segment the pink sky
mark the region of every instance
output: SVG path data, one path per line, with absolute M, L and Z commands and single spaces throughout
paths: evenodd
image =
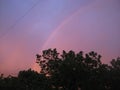
M 51 48 L 56 48 L 60 51 L 64 49 L 65 50 L 71 50 L 71 49 L 77 52 L 81 50 L 85 52 L 86 53 L 92 50 L 96 51 L 97 52 L 103 56 L 102 59 L 104 63 L 108 63 L 110 60 L 119 56 L 120 56 L 120 39 L 119 41 L 120 35 L 120 1 L 118 0 L 51 0 L 42 1 L 36 0 L 1 0 L 0 3 L 0 58 L 0 73 L 3 73 L 7 75 L 10 74 L 15 75 L 20 70 L 22 70 L 30 68 L 37 68 L 36 64 L 35 63 L 35 56 L 37 53 L 41 53 L 41 50 Z M 30 10 L 30 8 L 36 4 L 37 1 L 38 3 L 35 7 Z M 13 24 L 15 26 L 11 28 L 10 28 Z M 25 14 L 25 13 L 29 11 L 29 13 Z M 26 15 L 22 18 L 20 18 L 24 15 Z M 16 23 L 17 19 L 19 21 Z

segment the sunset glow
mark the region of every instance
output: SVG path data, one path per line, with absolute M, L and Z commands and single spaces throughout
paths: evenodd
M 36 58 L 35 54 L 36 55 L 37 53 L 41 53 L 41 51 L 49 48 L 56 48 L 59 50 L 57 51 L 66 50 L 83 51 L 85 52 L 94 51 L 102 55 L 102 61 L 105 63 L 109 63 L 109 61 L 116 57 L 120 56 L 120 1 L 118 0 L 0 0 L 0 74 L 3 73 L 7 75 L 9 74 L 16 75 L 20 69 L 21 70 L 22 70 L 31 68 L 35 70 L 39 71 L 39 67 L 35 64 Z

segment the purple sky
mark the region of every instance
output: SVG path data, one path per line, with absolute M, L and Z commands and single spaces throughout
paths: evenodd
M 65 50 L 74 50 L 77 52 L 81 50 L 87 52 L 93 50 L 97 52 L 103 56 L 102 61 L 107 64 L 110 60 L 119 56 L 120 56 L 120 39 L 119 41 L 120 35 L 120 1 L 118 0 L 0 0 L 0 73 L 5 73 L 6 75 L 10 74 L 14 75 L 15 74 L 20 70 L 31 68 L 37 68 L 35 64 L 35 56 L 36 54 L 41 52 L 42 49 L 55 48 L 57 48 L 59 51 L 64 49 Z

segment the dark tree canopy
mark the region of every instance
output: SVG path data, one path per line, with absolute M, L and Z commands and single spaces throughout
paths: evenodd
M 119 85 L 115 86 L 113 84 L 113 80 L 116 84 L 119 80 L 120 83 L 120 76 L 119 77 L 120 71 L 120 58 L 117 58 L 117 60 L 112 60 L 111 62 L 111 66 L 107 65 L 108 64 L 103 64 L 101 61 L 101 55 L 97 54 L 97 53 L 93 51 L 89 52 L 91 53 L 85 54 L 81 51 L 79 53 L 75 53 L 75 52 L 71 50 L 72 51 L 67 52 L 63 50 L 62 54 L 59 54 L 56 49 L 47 49 L 49 50 L 44 50 L 42 55 L 37 54 L 37 62 L 40 66 L 41 68 L 41 73 L 44 73 L 45 75 L 49 75 L 49 78 L 50 76 L 52 82 L 51 83 L 52 86 L 57 89 L 61 88 L 63 90 L 78 90 L 78 88 L 81 88 L 81 90 L 113 90 L 113 88 L 115 88 L 115 90 L 120 90 Z M 115 77 L 119 78 L 119 79 L 115 79 Z M 113 78 L 113 75 L 117 75 L 115 76 Z M 116 88 L 114 87 L 116 87 L 118 86 L 118 88 Z
M 50 90 L 50 86 L 48 85 L 50 85 L 48 81 L 48 80 L 45 75 L 41 74 L 38 73 L 30 69 L 26 71 L 24 70 L 25 71 L 20 71 L 17 77 L 7 76 L 9 77 L 3 78 L 5 77 L 0 77 L 0 90 Z
M 17 77 L 10 76 L 6 77 L 5 78 L 3 74 L 0 75 L 0 90 L 120 90 L 120 84 L 119 86 L 120 80 L 120 58 L 114 59 L 110 62 L 110 65 L 102 63 L 101 60 L 101 55 L 97 54 L 96 52 L 92 51 L 86 54 L 81 51 L 77 53 L 71 50 L 72 51 L 67 52 L 63 50 L 62 54 L 58 53 L 56 49 L 49 49 L 43 51 L 42 55 L 37 54 L 36 56 L 37 62 L 40 66 L 41 70 L 40 73 L 37 72 L 30 69 L 28 70 L 20 71 Z

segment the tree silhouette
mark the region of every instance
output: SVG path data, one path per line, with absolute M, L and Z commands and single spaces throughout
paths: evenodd
M 24 70 L 25 71 L 20 71 L 17 77 L 7 76 L 9 77 L 4 78 L 0 78 L 0 90 L 50 90 L 50 87 L 49 82 L 46 76 L 42 74 L 40 74 L 30 69 L 26 71 Z
M 43 73 L 51 78 L 52 83 L 51 83 L 54 88 L 58 89 L 60 88 L 64 90 L 78 90 L 78 88 L 81 88 L 83 90 L 105 90 L 110 89 L 110 86 L 108 74 L 109 74 L 110 70 L 109 66 L 106 64 L 102 64 L 100 58 L 101 60 L 101 55 L 99 55 L 93 51 L 87 54 L 85 54 L 81 51 L 78 53 L 73 52 L 75 51 L 71 51 L 67 52 L 63 50 L 63 53 L 60 55 L 57 51 L 56 49 L 50 49 L 43 51 L 43 54 L 41 55 L 37 54 L 37 63 L 40 65 L 41 69 L 41 73 Z
M 49 88 L 49 83 L 45 75 L 44 74 L 40 74 L 30 69 L 26 71 L 20 71 L 18 75 L 18 78 L 20 82 L 23 87 L 19 87 L 21 88 L 21 90 L 23 89 L 26 90 L 48 90 Z
M 114 59 L 110 62 L 111 64 L 111 72 L 110 70 L 111 80 L 110 78 L 111 82 L 111 86 L 112 90 L 120 90 L 120 84 L 119 86 L 120 80 L 120 57 L 116 58 L 118 59 Z
M 0 90 L 10 90 L 8 89 L 13 90 L 21 90 L 17 87 L 19 87 L 19 85 L 17 77 L 14 77 L 10 75 L 9 76 L 5 78 L 3 76 L 0 80 Z
M 0 76 L 0 90 L 44 90 L 120 90 L 120 84 L 119 86 L 120 80 L 120 57 L 117 58 L 112 60 L 109 65 L 107 64 L 103 64 L 101 61 L 101 55 L 97 54 L 96 52 L 92 51 L 86 54 L 85 54 L 81 51 L 77 53 L 76 53 L 73 51 L 72 50 L 67 52 L 63 50 L 63 51 L 61 54 L 56 51 L 58 50 L 54 49 L 49 49 L 43 51 L 42 55 L 37 54 L 36 56 L 37 62 L 40 66 L 41 70 L 40 73 L 30 69 L 21 71 L 18 74 L 18 76 L 14 77 L 10 75 L 8 77 L 4 77 L 4 76 L 2 73 Z

